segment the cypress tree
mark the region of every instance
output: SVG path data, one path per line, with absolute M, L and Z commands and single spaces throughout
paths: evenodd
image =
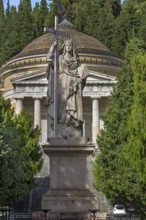
M 146 28 L 145 30 L 146 24 L 146 2 L 144 1 L 142 1 L 141 5 L 140 3 L 139 16 L 141 17 L 139 26 L 138 35 L 138 36 L 146 42 Z
M 5 39 L 2 45 L 2 57 L 1 64 L 8 60 L 13 56 L 17 54 L 20 50 L 19 39 L 19 34 L 17 30 L 17 22 L 18 22 L 17 18 L 17 14 L 16 7 L 12 6 L 9 11 L 9 15 L 7 15 L 5 31 L 4 31 L 3 35 Z
M 114 22 L 113 7 L 113 2 L 108 0 L 105 0 L 103 6 L 98 10 L 97 17 L 97 25 L 95 29 L 95 34 L 93 35 L 98 37 L 97 38 L 101 41 L 110 49 L 112 48 L 111 41 L 112 43 L 112 34 Z
M 84 31 L 85 25 L 87 20 L 87 16 L 89 16 L 88 11 L 89 7 L 88 9 L 88 1 L 82 1 L 82 0 L 77 4 L 76 11 L 75 24 L 76 26 L 80 31 Z
M 115 17 L 115 18 L 119 16 L 121 11 L 121 1 L 119 0 L 113 0 L 112 7 L 113 16 Z
M 109 102 L 109 106 L 107 109 L 104 119 L 105 126 L 97 140 L 100 151 L 96 158 L 94 165 L 93 172 L 95 188 L 103 192 L 107 198 L 112 203 L 118 202 L 122 202 L 127 203 L 127 202 L 134 203 L 136 185 L 132 182 L 136 179 L 133 175 L 133 170 L 130 170 L 129 165 L 125 156 L 125 147 L 127 143 L 129 136 L 128 120 L 130 115 L 133 101 L 133 72 L 131 69 L 131 64 L 130 62 L 134 54 L 141 54 L 145 53 L 146 49 L 144 42 L 137 39 L 132 39 L 127 46 L 126 55 L 126 61 L 118 75 L 117 81 L 117 85 L 114 89 Z M 131 199 L 133 195 L 133 201 Z M 126 192 L 130 192 L 129 194 Z
M 45 26 L 50 27 L 54 27 L 54 18 L 55 16 L 59 16 L 59 14 L 57 4 L 56 2 L 52 2 L 50 5 L 50 8 L 47 15 L 45 22 Z
M 3 34 L 5 22 L 4 11 L 3 0 L 0 0 L 0 41 L 2 44 Z
M 122 5 L 122 9 L 120 14 L 117 18 L 114 23 L 113 30 L 112 40 L 112 44 L 111 48 L 113 52 L 119 55 L 124 58 L 126 45 L 130 40 L 131 38 L 135 37 L 139 37 L 139 36 L 138 32 L 141 18 L 141 16 L 139 16 L 139 9 L 141 4 L 136 0 L 133 1 L 129 0 L 125 0 L 123 4 Z
M 100 0 L 102 1 L 96 0 L 89 1 L 85 0 L 80 0 L 76 5 L 76 10 L 75 23 L 78 28 L 82 31 L 96 38 L 101 41 L 108 47 L 112 50 L 112 36 L 114 25 L 115 17 L 117 17 L 120 13 L 121 9 L 121 5 L 119 0 L 115 1 L 111 0 Z
M 82 31 L 90 35 L 94 36 L 94 30 L 95 30 L 98 23 L 97 20 L 98 4 L 98 0 L 90 1 L 85 0 L 81 0 L 74 6 L 76 7 L 75 18 L 74 22 L 77 27 Z
M 145 70 L 146 68 L 146 55 L 141 55 L 134 57 L 131 62 L 132 70 L 134 75 L 133 80 L 134 78 L 134 85 L 133 89 L 134 95 L 133 99 L 132 110 L 129 118 L 128 125 L 129 136 L 127 145 L 125 147 L 125 156 L 129 165 L 129 176 L 131 176 L 133 181 L 129 182 L 131 183 L 131 188 L 130 190 L 130 186 L 127 192 L 127 197 L 128 195 L 131 200 L 131 202 L 135 203 L 136 207 L 138 211 L 143 210 L 146 205 L 146 190 L 145 186 L 146 180 L 146 86 L 145 88 L 146 74 Z
M 5 60 L 3 56 L 3 44 L 5 40 L 4 32 L 5 30 L 5 22 L 4 11 L 3 0 L 0 0 L 0 67 L 4 62 Z
M 107 198 L 112 204 L 116 202 L 125 202 L 126 198 L 125 199 L 125 194 L 123 186 L 123 176 L 125 167 L 123 166 L 122 151 L 123 144 L 126 143 L 128 134 L 126 124 L 127 126 L 128 115 L 129 115 L 132 99 L 132 75 L 130 69 L 125 64 L 122 69 L 119 73 L 117 80 L 118 80 L 117 85 L 114 89 L 112 94 L 109 100 L 109 106 L 106 112 L 104 119 L 104 130 L 101 131 L 101 136 L 99 136 L 97 141 L 100 151 L 95 160 L 93 172 L 95 188 L 103 192 Z
M 58 9 L 61 21 L 63 18 L 67 18 L 65 19 L 70 20 L 70 22 L 74 23 L 75 15 L 76 17 L 76 12 L 77 2 L 72 0 L 73 1 L 69 0 L 61 0 L 60 3 L 59 5 L 58 3 Z
M 3 24 L 4 20 L 4 9 L 3 0 L 0 0 L 0 26 Z
M 32 13 L 33 21 L 33 30 L 34 34 L 33 32 L 33 37 L 36 38 L 42 34 L 42 25 L 41 27 L 42 23 L 41 25 L 40 12 L 40 7 L 39 3 L 36 3 L 34 8 L 33 9 Z
M 6 19 L 9 17 L 10 13 L 10 4 L 9 0 L 7 2 L 6 15 Z
M 43 33 L 44 28 L 45 24 L 45 20 L 48 14 L 48 12 L 47 1 L 45 0 L 41 0 L 40 5 L 40 23 L 41 27 L 40 28 L 40 32 Z
M 128 44 L 128 40 L 129 40 L 127 31 L 125 23 L 126 21 L 124 16 L 121 15 L 115 19 L 113 29 L 112 37 L 111 48 L 112 52 L 124 58 L 125 54 L 125 49 L 127 42 Z
M 121 1 L 119 0 L 109 0 L 109 1 L 112 6 L 112 10 L 114 17 L 116 17 L 120 14 L 121 8 Z M 107 2 L 106 0 L 99 0 L 98 3 L 98 5 L 99 9 L 105 7 L 105 6 Z
M 33 38 L 33 33 L 32 16 L 32 11 L 31 4 L 29 0 L 23 0 L 20 4 L 18 8 L 18 13 L 17 17 L 18 21 L 17 25 L 17 31 L 19 34 L 19 43 L 20 49 L 24 48 Z

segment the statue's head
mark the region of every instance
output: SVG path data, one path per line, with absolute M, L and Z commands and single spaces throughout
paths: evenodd
M 62 46 L 63 50 L 63 54 L 66 54 L 66 52 L 72 53 L 73 54 L 74 47 L 73 42 L 73 40 L 71 39 L 67 39 L 63 44 Z
M 69 52 L 73 51 L 73 43 L 72 39 L 69 39 L 65 41 L 65 43 L 64 48 L 65 52 Z
M 73 40 L 72 39 L 73 38 L 68 39 L 63 43 L 62 47 L 63 53 L 62 51 L 63 57 L 66 53 L 67 52 L 71 53 L 72 57 L 76 60 L 77 60 L 78 62 L 79 58 L 76 52 Z

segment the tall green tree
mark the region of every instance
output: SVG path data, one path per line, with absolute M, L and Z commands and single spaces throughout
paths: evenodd
M 146 41 L 145 38 L 146 40 L 146 32 L 145 28 L 146 24 L 146 2 L 144 1 L 142 1 L 138 10 L 139 15 L 141 19 L 140 20 L 139 28 L 138 32 L 138 36 L 145 41 Z
M 20 51 L 19 38 L 19 34 L 17 30 L 18 24 L 17 14 L 16 7 L 12 6 L 10 9 L 8 8 L 7 7 L 7 11 L 9 10 L 9 13 L 7 12 L 6 21 L 5 31 L 3 33 L 4 40 L 2 45 L 1 48 L 1 52 L 2 56 L 0 60 L 0 63 L 3 64 L 5 60 L 6 61 L 8 60 Z
M 14 198 L 20 198 L 27 194 L 35 186 L 33 176 L 40 170 L 42 163 L 41 154 L 40 148 L 38 144 L 39 138 L 39 129 L 32 130 L 32 123 L 29 116 L 26 112 L 22 112 L 19 116 L 15 116 L 9 100 L 4 100 L 0 95 L 0 174 L 1 172 L 0 179 L 0 203 L 3 204 L 9 201 Z
M 84 1 L 82 0 L 77 4 L 76 11 L 75 24 L 77 28 L 81 31 L 84 31 L 85 25 L 87 21 L 87 17 L 89 16 L 89 6 L 88 8 L 89 4 L 89 1 Z M 90 5 L 91 7 L 91 11 L 92 9 L 92 4 Z M 91 28 L 92 30 L 92 25 Z
M 97 141 L 100 151 L 95 160 L 93 172 L 95 188 L 103 193 L 111 203 L 120 202 L 125 202 L 125 195 L 123 187 L 123 175 L 125 167 L 123 165 L 122 156 L 121 152 L 124 144 L 126 143 L 128 134 L 127 129 L 127 122 L 132 100 L 132 75 L 130 69 L 125 64 L 120 72 L 119 72 L 117 85 L 114 89 L 112 94 L 109 100 L 109 106 L 106 112 L 104 119 L 104 130 L 101 131 L 101 136 L 99 136 Z
M 48 15 L 48 10 L 47 1 L 45 0 L 41 0 L 40 4 L 38 3 L 36 3 L 34 8 L 33 9 L 32 13 L 33 21 L 34 37 L 35 38 L 43 34 L 44 34 L 44 27 L 46 26 L 46 22 L 45 22 Z
M 39 3 L 36 3 L 34 8 L 33 9 L 32 13 L 33 21 L 33 34 L 34 38 L 35 38 L 39 37 L 42 33 L 42 25 L 40 17 L 40 7 Z
M 121 1 L 119 0 L 113 0 L 112 7 L 113 15 L 115 18 L 119 16 L 121 12 Z
M 122 5 L 122 9 L 120 14 L 115 20 L 113 28 L 112 40 L 112 44 L 111 48 L 113 52 L 119 55 L 124 58 L 125 53 L 126 45 L 133 37 L 139 37 L 138 32 L 140 24 L 141 16 L 139 16 L 139 10 L 141 7 L 141 3 L 136 0 L 132 1 L 133 0 L 125 0 L 123 4 Z
M 7 4 L 6 13 L 6 18 L 9 17 L 10 13 L 10 4 L 9 0 L 8 0 Z
M 133 175 L 133 169 L 130 169 L 129 164 L 125 156 L 125 147 L 127 143 L 129 136 L 128 120 L 130 115 L 133 101 L 133 72 L 131 69 L 131 60 L 134 54 L 144 54 L 146 50 L 146 46 L 144 42 L 137 39 L 132 39 L 127 46 L 126 55 L 126 61 L 118 75 L 117 81 L 117 85 L 114 89 L 112 94 L 110 98 L 109 107 L 108 107 L 105 115 L 104 122 L 105 126 L 97 140 L 100 151 L 96 158 L 93 169 L 93 172 L 95 188 L 103 192 L 107 198 L 111 203 L 120 202 L 129 203 L 134 203 L 136 185 L 134 181 L 136 179 Z M 129 196 L 127 192 L 130 192 Z M 133 201 L 131 199 L 133 195 Z M 138 186 L 137 190 L 140 188 Z
M 120 14 L 121 8 L 121 1 L 119 0 L 109 0 L 109 2 L 112 6 L 112 10 L 114 17 L 116 17 Z M 107 2 L 106 0 L 98 0 L 98 7 L 101 8 L 106 7 L 104 6 L 108 3 Z
M 39 20 L 39 23 L 40 27 L 39 25 L 40 34 L 43 34 L 44 29 L 45 25 L 45 21 L 48 14 L 48 10 L 47 1 L 46 0 L 42 0 L 40 1 L 40 5 L 39 18 L 38 16 Z
M 76 15 L 76 11 L 77 3 L 81 1 L 67 0 L 61 0 L 59 5 L 58 6 L 59 13 L 61 20 L 64 18 L 65 18 L 71 22 L 74 23 L 74 20 Z
M 127 31 L 126 26 L 125 24 L 126 20 L 124 16 L 125 15 L 121 15 L 115 19 L 114 24 L 112 36 L 111 48 L 112 52 L 124 58 L 125 56 L 125 52 L 126 44 L 127 44 L 129 40 Z
M 121 6 L 120 2 L 119 0 L 115 1 L 111 0 L 106 0 L 102 1 L 96 0 L 89 1 L 85 0 L 80 0 L 76 5 L 76 15 L 74 21 L 77 27 L 82 31 L 96 38 L 101 41 L 108 47 L 111 49 L 112 43 L 111 45 L 112 40 L 112 36 L 114 25 L 114 21 L 116 17 L 120 14 Z
M 96 28 L 97 24 L 98 26 L 97 20 L 98 4 L 98 0 L 86 1 L 88 0 L 81 0 L 75 5 L 76 9 L 76 15 L 74 21 L 75 25 L 79 28 L 79 30 L 87 33 L 93 36 L 93 33 Z
M 145 70 L 146 66 L 146 54 L 144 55 L 140 55 L 134 58 L 131 63 L 132 69 L 134 76 L 134 85 L 133 90 L 134 94 L 132 106 L 131 108 L 132 110 L 129 118 L 128 125 L 129 136 L 127 145 L 125 147 L 125 156 L 132 172 L 129 172 L 129 173 L 134 181 L 132 182 L 131 183 L 131 189 L 127 192 L 127 196 L 129 196 L 130 200 L 136 204 L 136 208 L 140 210 L 146 206 L 146 189 L 145 185 L 146 181 L 146 88 L 145 86 L 146 74 Z
M 5 24 L 4 9 L 3 0 L 0 0 L 0 51 L 3 51 L 2 50 L 2 45 L 4 41 L 4 38 L 3 33 L 5 29 Z M 3 63 L 2 61 L 1 63 L 1 61 L 3 58 L 3 57 L 2 53 L 0 52 L 0 66 L 2 62 Z
M 0 26 L 3 24 L 4 20 L 4 9 L 3 0 L 0 0 Z
M 32 10 L 30 0 L 23 0 L 20 4 L 18 8 L 18 12 L 17 17 L 18 21 L 17 25 L 17 31 L 19 34 L 19 42 L 20 50 L 24 48 L 33 38 L 33 33 L 32 14 Z
M 96 37 L 101 41 L 110 49 L 111 49 L 112 36 L 113 26 L 114 28 L 114 23 L 113 6 L 113 2 L 108 0 L 105 0 L 104 2 L 104 6 L 99 9 L 97 15 L 98 19 L 97 20 L 97 25 L 94 32 L 95 32 L 94 36 L 98 36 Z
M 50 5 L 50 9 L 46 18 L 45 22 L 45 26 L 50 27 L 54 27 L 54 18 L 55 16 L 59 16 L 59 14 L 57 4 L 56 2 L 52 2 Z

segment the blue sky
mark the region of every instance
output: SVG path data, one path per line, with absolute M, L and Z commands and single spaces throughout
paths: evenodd
M 14 6 L 18 6 L 20 4 L 20 0 L 9 0 L 11 6 L 14 5 Z M 31 0 L 32 6 L 33 8 L 36 2 L 40 2 L 40 0 Z M 3 0 L 4 4 L 4 8 L 7 4 L 7 0 Z
M 14 5 L 14 6 L 18 6 L 20 2 L 20 0 L 9 0 L 11 6 Z M 32 6 L 33 8 L 36 2 L 40 2 L 40 0 L 31 0 Z M 7 4 L 7 0 L 3 0 L 4 4 L 4 6 L 5 8 Z M 121 0 L 122 3 L 124 0 Z

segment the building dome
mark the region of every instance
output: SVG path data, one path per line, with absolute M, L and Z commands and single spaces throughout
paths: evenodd
M 68 38 L 72 38 L 74 42 L 76 49 L 80 59 L 81 63 L 85 63 L 91 71 L 98 72 L 116 77 L 117 72 L 122 65 L 123 64 L 123 60 L 117 56 L 112 53 L 105 45 L 96 39 L 88 35 L 77 30 L 74 25 L 69 22 L 65 19 L 59 24 L 59 32 L 65 33 L 65 36 L 59 36 L 59 43 L 58 45 L 60 49 L 63 42 Z M 8 90 L 12 89 L 13 85 L 9 82 L 15 77 L 25 75 L 26 73 L 30 73 L 34 74 L 39 71 L 46 70 L 47 65 L 48 65 L 46 57 L 54 38 L 54 33 L 46 33 L 29 43 L 20 53 L 13 57 L 7 62 L 3 65 L 0 71 L 1 78 L 4 83 L 4 94 Z
M 74 43 L 78 53 L 84 53 L 103 54 L 107 55 L 114 56 L 108 48 L 102 43 L 96 39 L 92 37 L 77 30 L 74 25 L 73 25 L 65 19 L 59 24 L 59 31 L 66 34 L 66 36 L 59 36 L 59 47 L 61 47 L 63 41 L 68 37 L 73 39 Z M 41 36 L 34 40 L 25 47 L 19 54 L 12 58 L 12 60 L 16 58 L 33 55 L 38 55 L 47 53 L 51 45 L 54 38 L 54 36 L 52 33 L 48 33 Z

